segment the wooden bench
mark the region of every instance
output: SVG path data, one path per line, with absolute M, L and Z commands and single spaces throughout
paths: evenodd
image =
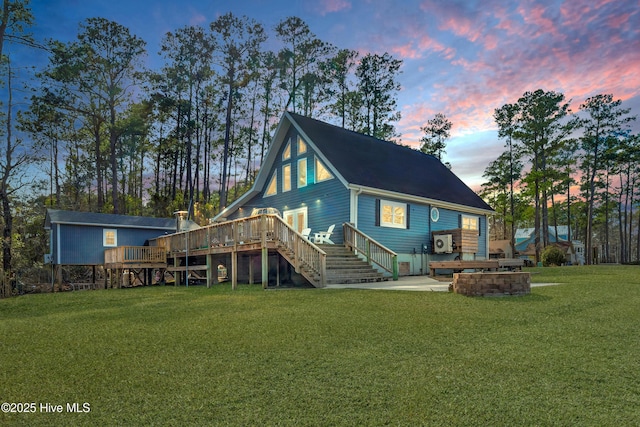
M 524 259 L 515 258 L 505 259 L 507 258 L 497 259 L 500 267 L 500 269 L 513 271 L 517 270 L 521 270 L 524 265 Z
M 430 272 L 432 277 L 435 276 L 435 270 L 440 269 L 453 270 L 454 273 L 469 269 L 476 270 L 487 270 L 491 271 L 504 270 L 511 270 L 509 271 L 521 270 L 524 265 L 524 259 L 496 259 L 494 260 L 480 260 L 476 261 L 472 260 L 468 261 L 459 260 L 451 261 L 433 261 L 429 263 Z
M 497 271 L 500 267 L 498 260 L 467 261 L 459 260 L 453 261 L 433 261 L 429 262 L 430 275 L 434 278 L 436 269 L 440 269 L 453 270 L 454 272 L 460 272 L 467 269 L 480 270 L 484 271 L 485 270 Z

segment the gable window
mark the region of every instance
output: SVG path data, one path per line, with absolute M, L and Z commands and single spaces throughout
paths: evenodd
M 267 189 L 265 193 L 265 196 L 269 196 L 276 195 L 277 193 L 277 174 L 278 173 L 274 172 L 271 179 L 268 184 Z
M 297 140 L 298 146 L 297 151 L 298 155 L 303 154 L 307 152 L 307 145 L 299 135 Z
M 291 166 L 292 165 L 288 164 L 283 166 L 283 186 L 282 190 L 283 192 L 290 191 L 291 189 Z
M 316 183 L 331 179 L 334 177 L 331 173 L 322 163 L 316 156 L 315 158 L 315 178 L 314 182 L 316 182 Z
M 463 215 L 461 217 L 461 229 L 475 230 L 479 230 L 479 218 L 475 216 L 471 216 Z
M 282 157 L 283 160 L 287 160 L 291 158 L 291 144 L 290 139 L 289 141 L 284 149 Z
M 403 203 L 392 202 L 384 200 L 380 200 L 380 225 L 384 227 L 401 228 L 407 228 L 407 205 Z
M 113 229 L 103 229 L 103 246 L 106 247 L 116 247 L 117 245 L 117 230 Z
M 305 187 L 307 184 L 307 158 L 303 158 L 298 160 L 297 173 L 298 181 L 298 185 L 297 183 L 298 188 Z

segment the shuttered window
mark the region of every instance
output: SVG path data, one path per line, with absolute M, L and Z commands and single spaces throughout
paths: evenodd
M 408 228 L 408 205 L 404 203 L 401 203 L 384 200 L 378 200 L 376 208 L 377 212 L 376 213 L 378 217 L 376 223 L 382 227 L 401 228 L 405 229 Z

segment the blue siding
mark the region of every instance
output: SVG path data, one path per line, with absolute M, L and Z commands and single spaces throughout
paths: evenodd
M 460 227 L 462 212 L 439 208 L 439 218 L 437 222 L 432 222 L 430 218 L 430 205 L 414 203 L 408 203 L 410 211 L 409 220 L 409 229 L 400 229 L 376 226 L 376 201 L 377 197 L 366 195 L 360 195 L 358 199 L 358 228 L 362 231 L 399 254 L 407 254 L 420 253 L 423 244 L 427 246 L 427 253 L 432 254 L 432 243 L 431 232 L 436 231 L 455 229 Z M 477 258 L 486 258 L 487 221 L 485 216 L 479 216 L 480 237 L 479 235 Z M 445 255 L 433 255 L 441 259 L 452 259 L 459 254 L 447 254 Z M 405 201 L 386 198 L 384 200 L 395 202 L 406 203 Z
M 143 246 L 146 240 L 165 234 L 165 230 L 121 228 L 116 226 L 110 227 L 103 227 L 61 224 L 56 224 L 52 229 L 52 234 L 54 262 L 58 264 L 57 243 L 57 227 L 60 227 L 60 265 L 100 265 L 104 263 L 104 252 L 106 248 L 103 245 L 103 229 L 113 229 L 117 230 L 117 246 Z
M 430 237 L 429 210 L 429 206 L 415 203 L 409 203 L 409 229 L 404 229 L 376 226 L 376 201 L 377 197 L 361 194 L 358 198 L 358 229 L 392 250 L 398 253 L 411 253 L 415 250 L 417 254 L 421 253 L 423 244 L 429 245 Z M 385 198 L 384 200 L 395 202 L 406 203 L 405 201 Z
M 255 207 L 273 207 L 282 212 L 307 206 L 308 216 L 308 225 L 313 232 L 326 231 L 330 225 L 335 224 L 335 229 L 331 239 L 334 243 L 339 244 L 343 243 L 342 228 L 342 223 L 349 221 L 350 192 L 337 177 L 317 183 L 313 182 L 315 165 L 314 160 L 316 154 L 307 141 L 307 152 L 298 155 L 297 148 L 297 134 L 294 128 L 291 128 L 279 152 L 272 168 L 267 174 L 267 185 L 275 170 L 277 174 L 278 188 L 277 195 L 265 196 L 266 187 L 258 194 L 249 200 L 237 211 L 230 215 L 229 219 L 233 219 L 248 216 Z M 301 188 L 297 188 L 298 176 L 298 161 L 302 158 L 307 158 L 307 185 Z M 291 165 L 291 190 L 283 193 L 283 174 L 282 167 L 287 164 Z M 291 143 L 291 158 L 283 161 L 282 155 L 289 139 Z

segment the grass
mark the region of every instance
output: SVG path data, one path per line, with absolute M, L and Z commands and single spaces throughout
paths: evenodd
M 248 284 L 233 292 L 228 286 L 179 288 L 161 287 L 33 295 L 0 301 L 0 401 L 63 404 L 65 413 L 0 414 L 0 425 L 457 425 L 616 426 L 640 425 L 640 269 L 636 266 L 597 266 L 533 269 L 533 282 L 563 282 L 560 286 L 536 287 L 528 297 L 472 298 L 448 293 L 350 290 L 265 290 Z M 66 413 L 66 403 L 90 403 L 89 413 Z

